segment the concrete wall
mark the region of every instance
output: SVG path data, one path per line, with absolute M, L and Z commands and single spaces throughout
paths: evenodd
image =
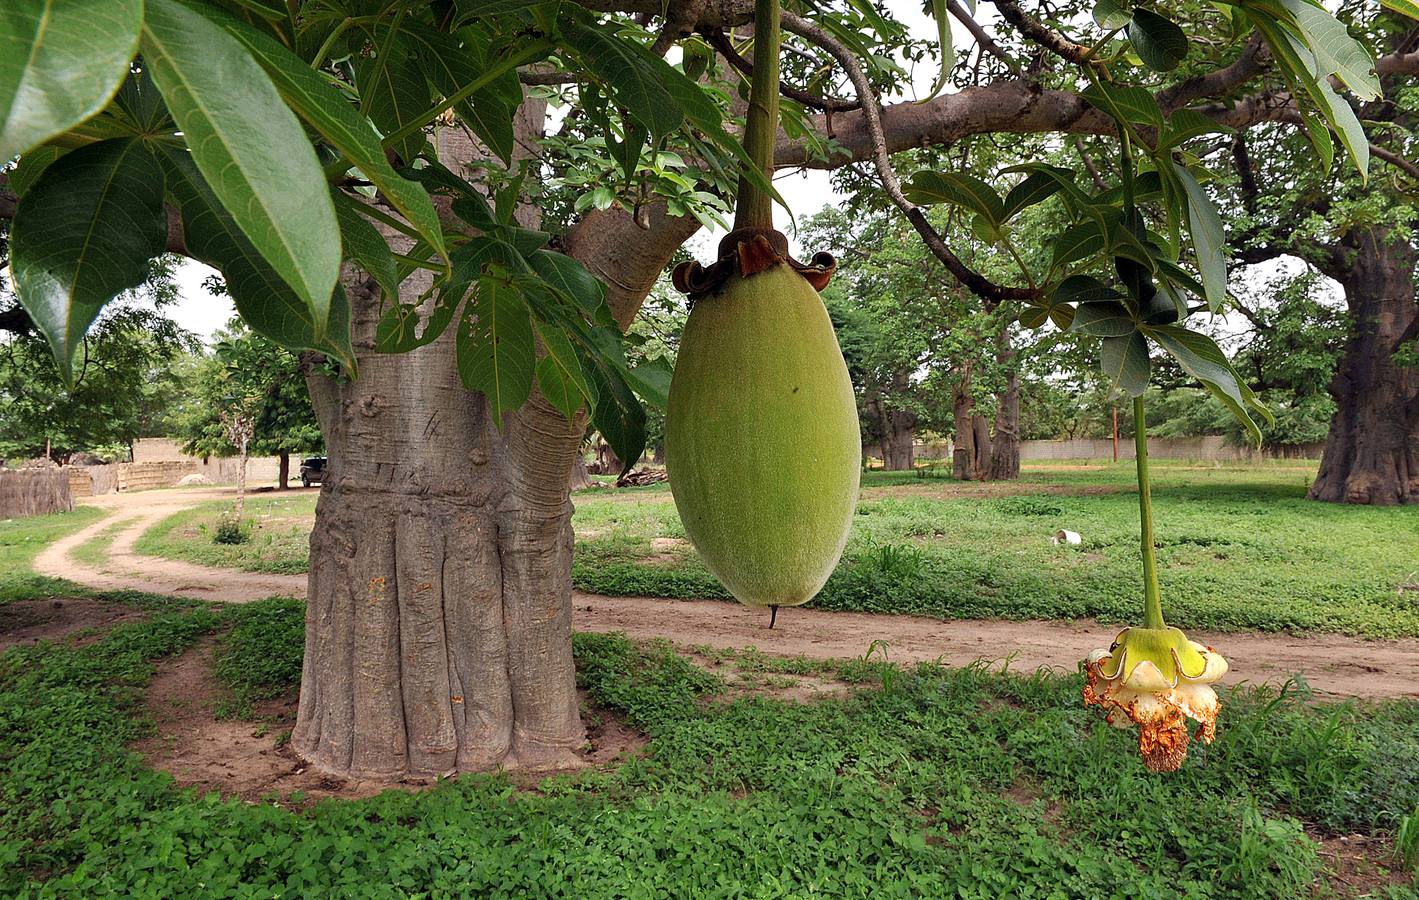
M 1259 459 L 1319 459 L 1323 447 L 1322 443 L 1289 446 L 1256 450 L 1229 444 L 1222 436 L 1205 436 L 1192 438 L 1149 438 L 1149 456 L 1165 459 L 1191 459 L 1211 461 L 1247 461 Z M 1113 448 L 1111 439 L 1081 438 L 1055 441 L 1033 440 L 1021 442 L 1021 461 L 1079 459 L 1112 460 Z M 915 444 L 914 453 L 917 460 L 950 460 L 953 446 L 947 441 Z M 1119 459 L 1132 459 L 1134 455 L 1133 439 L 1120 438 L 1118 451 Z M 876 444 L 864 446 L 864 456 L 881 458 L 880 448 Z
M 176 440 L 165 438 L 142 438 L 133 443 L 133 464 L 156 463 L 179 463 L 194 466 L 181 473 L 199 472 L 214 483 L 223 484 L 235 483 L 238 469 L 237 457 L 199 457 L 183 454 Z M 279 458 L 274 456 L 262 457 L 252 457 L 248 459 L 247 475 L 248 485 L 255 486 L 274 485 L 279 477 Z M 291 458 L 291 479 L 297 482 L 301 455 L 293 454 Z

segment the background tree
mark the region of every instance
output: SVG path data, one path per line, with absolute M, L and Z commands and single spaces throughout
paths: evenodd
M 153 261 L 143 286 L 110 304 L 82 341 L 76 353 L 74 380 L 66 385 L 54 365 L 51 348 L 0 276 L 0 457 L 23 460 L 43 455 L 65 465 L 76 452 L 85 451 L 104 457 L 131 457 L 132 443 L 139 437 L 167 433 L 181 386 L 173 368 L 183 356 L 199 347 L 196 337 L 175 324 L 164 312 L 176 298 L 172 277 L 174 258 L 166 257 Z M 5 265 L 4 242 L 0 239 L 0 273 Z
M 220 334 L 211 354 L 199 363 L 191 385 L 192 397 L 185 405 L 177 430 L 185 452 L 201 455 L 229 456 L 239 452 L 239 448 L 230 438 L 222 416 L 239 405 L 251 427 L 248 453 L 279 456 L 278 488 L 288 488 L 291 454 L 316 453 L 324 446 L 305 382 L 305 368 L 298 355 L 253 332 L 238 320 Z

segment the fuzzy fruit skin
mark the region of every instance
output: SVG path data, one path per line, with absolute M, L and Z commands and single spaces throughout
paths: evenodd
M 666 458 L 671 488 L 682 523 L 707 566 L 738 600 L 751 606 L 798 605 L 810 600 L 823 586 L 840 557 L 848 536 L 859 487 L 861 449 L 856 405 L 850 377 L 828 315 L 819 295 L 803 277 L 781 262 L 748 278 L 731 277 L 719 292 L 696 300 L 683 334 L 669 396 L 666 425 Z

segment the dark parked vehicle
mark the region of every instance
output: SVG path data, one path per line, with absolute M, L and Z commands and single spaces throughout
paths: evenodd
M 309 487 L 313 484 L 318 484 L 322 482 L 327 457 L 310 457 L 302 460 L 299 472 L 303 487 Z

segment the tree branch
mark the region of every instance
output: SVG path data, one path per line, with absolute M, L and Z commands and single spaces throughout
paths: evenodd
M 951 15 L 964 25 L 980 47 L 1003 62 L 1011 73 L 1017 75 L 1021 75 L 1021 68 L 1017 61 L 1005 51 L 957 0 L 948 0 L 947 8 Z
M 1029 39 L 1062 58 L 1077 65 L 1088 67 L 1091 63 L 1090 48 L 1069 40 L 1026 13 L 1014 0 L 991 0 L 1000 12 L 1003 18 Z
M 1374 143 L 1370 143 L 1369 148 L 1372 155 L 1404 171 L 1414 178 L 1419 179 L 1419 165 L 1396 153 Z
M 992 301 L 1031 299 L 1037 295 L 1037 291 L 998 285 L 971 269 L 953 253 L 922 211 L 905 197 L 890 161 L 880 115 L 881 110 L 876 92 L 852 52 L 824 30 L 792 13 L 782 12 L 782 27 L 823 48 L 844 68 L 857 93 L 872 145 L 872 158 L 885 193 L 911 223 L 931 251 L 958 280 L 979 296 Z

